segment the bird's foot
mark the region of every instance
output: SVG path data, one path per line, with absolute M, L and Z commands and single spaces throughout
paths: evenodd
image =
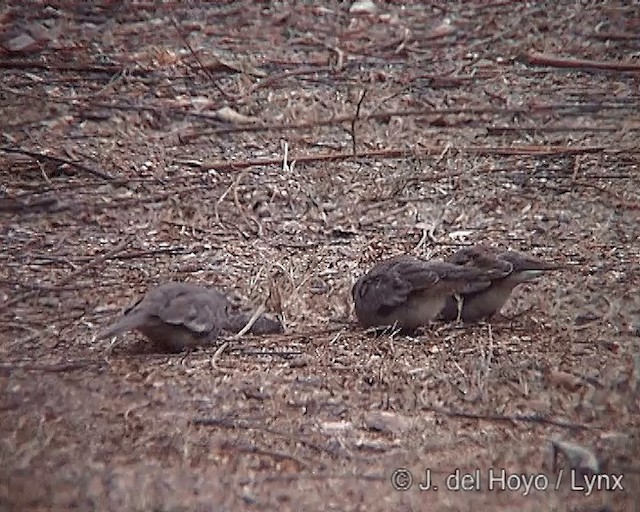
M 506 315 L 499 313 L 498 313 L 491 318 L 498 317 L 504 322 L 508 322 L 512 323 L 514 320 L 518 319 L 528 313 L 533 309 L 533 307 L 529 307 L 512 315 Z
M 455 292 L 454 297 L 456 301 L 457 309 L 456 324 L 461 324 L 462 322 L 462 314 L 464 302 L 464 300 L 460 294 L 456 293 Z

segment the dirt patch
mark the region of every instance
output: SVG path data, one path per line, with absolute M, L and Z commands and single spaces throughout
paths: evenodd
M 461 2 L 443 7 L 421 3 L 369 6 L 330 2 L 312 4 L 241 2 L 195 7 L 105 4 L 89 8 L 53 2 L 27 9 L 15 1 L 2 12 L 1 152 L 0 380 L 4 391 L 0 409 L 0 509 L 5 510 L 467 510 L 637 510 L 639 474 L 640 295 L 638 89 L 640 16 L 624 3 L 561 4 Z M 414 338 L 366 334 L 354 324 L 350 296 L 351 283 L 381 257 L 406 252 L 427 257 L 445 257 L 462 244 L 481 242 L 522 250 L 569 267 L 517 291 L 499 322 L 465 327 L 435 325 Z M 282 311 L 285 335 L 237 340 L 182 355 L 157 354 L 133 333 L 113 345 L 92 337 L 146 288 L 171 279 L 219 285 L 241 300 Z M 603 476 L 623 475 L 621 491 L 573 491 L 562 455 L 554 465 L 550 442 L 558 438 L 586 448 L 596 455 Z M 470 474 L 473 491 L 445 491 L 455 470 Z M 539 488 L 525 492 L 524 478 L 510 478 L 511 489 L 500 490 L 500 476 L 536 476 Z M 417 490 L 428 469 L 439 491 Z M 393 489 L 410 477 L 398 468 L 409 469 L 414 480 L 408 492 Z

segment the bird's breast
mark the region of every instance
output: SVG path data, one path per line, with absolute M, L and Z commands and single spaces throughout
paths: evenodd
M 462 320 L 466 322 L 475 322 L 490 316 L 499 311 L 504 305 L 508 299 L 513 288 L 512 284 L 505 281 L 499 284 L 495 284 L 488 289 L 484 291 L 464 297 Z
M 396 325 L 405 330 L 411 331 L 421 326 L 424 326 L 436 318 L 445 305 L 446 297 L 440 294 L 434 295 L 425 292 L 421 293 L 414 293 L 402 304 L 392 307 L 381 308 L 373 315 L 369 315 L 364 319 L 366 324 L 370 326 Z

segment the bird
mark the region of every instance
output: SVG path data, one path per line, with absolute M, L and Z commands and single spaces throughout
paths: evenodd
M 512 250 L 499 251 L 487 245 L 479 244 L 462 248 L 447 259 L 449 263 L 486 270 L 494 270 L 494 276 L 491 280 L 471 282 L 466 289 L 459 290 L 457 294 L 452 295 L 447 299 L 446 304 L 440 314 L 440 318 L 446 322 L 459 321 L 466 323 L 473 323 L 490 318 L 498 313 L 505 304 L 515 287 L 522 283 L 535 279 L 545 272 L 562 268 L 557 265 L 549 264 L 541 260 L 521 252 Z
M 97 335 L 97 339 L 105 339 L 132 330 L 139 331 L 158 348 L 172 352 L 177 352 L 190 348 L 211 344 L 224 332 L 238 333 L 253 316 L 249 313 L 244 313 L 236 310 L 223 292 L 218 289 L 182 282 L 168 282 L 151 289 L 131 306 L 125 310 L 123 317 Z M 262 315 L 257 317 L 250 330 L 251 334 L 272 334 L 282 332 L 282 323 Z
M 356 317 L 364 328 L 388 326 L 395 325 L 405 332 L 415 331 L 418 327 L 427 325 L 436 318 L 452 294 L 465 288 L 471 281 L 482 280 L 486 281 L 496 276 L 496 270 L 487 270 L 435 260 L 425 260 L 405 254 L 390 258 L 378 263 L 367 273 L 360 277 L 352 287 L 352 297 L 354 302 Z

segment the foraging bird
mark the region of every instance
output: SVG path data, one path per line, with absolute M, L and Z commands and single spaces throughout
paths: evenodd
M 448 298 L 445 306 L 440 315 L 443 320 L 448 321 L 461 320 L 466 323 L 472 323 L 489 318 L 500 311 L 508 299 L 515 287 L 524 282 L 537 278 L 546 271 L 555 270 L 560 266 L 548 264 L 536 258 L 517 251 L 509 251 L 499 252 L 485 244 L 462 248 L 446 261 L 450 263 L 485 270 L 494 270 L 495 277 L 487 281 L 478 281 L 470 284 L 467 289 L 463 289 Z
M 209 288 L 187 283 L 169 282 L 151 290 L 125 311 L 124 317 L 98 335 L 98 339 L 108 338 L 127 331 L 136 330 L 140 332 L 159 348 L 174 352 L 193 347 L 210 344 L 224 331 L 236 333 L 246 325 L 252 315 L 236 311 L 223 293 L 215 288 Z M 265 316 L 259 316 L 249 331 L 254 334 L 269 334 L 282 332 L 282 324 Z
M 352 295 L 355 305 L 355 313 L 361 325 L 366 328 L 371 327 L 396 325 L 405 331 L 414 331 L 417 327 L 426 325 L 437 317 L 451 295 L 456 292 L 465 289 L 472 282 L 479 280 L 486 281 L 496 276 L 496 271 L 463 266 L 441 261 L 427 261 L 407 255 L 400 255 L 378 263 L 371 271 L 359 278 L 352 288 Z

